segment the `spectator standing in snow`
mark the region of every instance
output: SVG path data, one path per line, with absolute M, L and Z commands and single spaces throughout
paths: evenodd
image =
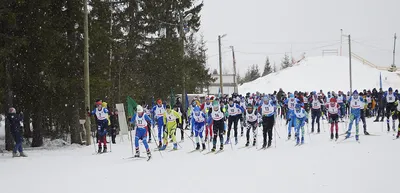
M 13 157 L 27 157 L 27 155 L 23 152 L 22 143 L 23 141 L 21 127 L 20 123 L 23 119 L 20 115 L 16 114 L 16 109 L 12 107 L 9 109 L 9 113 L 7 116 L 8 121 L 9 119 L 10 126 L 10 130 L 16 144 L 15 145 L 13 151 Z M 18 150 L 19 154 L 18 156 L 17 152 Z
M 117 136 L 119 126 L 118 117 L 118 110 L 116 109 L 113 111 L 111 111 L 110 118 L 110 124 L 111 122 L 110 128 L 111 126 L 110 130 L 110 134 L 112 141 L 113 145 L 114 144 L 116 143 L 115 138 L 116 140 L 116 134 Z

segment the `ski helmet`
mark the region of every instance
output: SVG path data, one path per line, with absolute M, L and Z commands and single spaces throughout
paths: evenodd
M 389 87 L 388 91 L 391 92 L 389 91 L 393 91 L 392 87 Z

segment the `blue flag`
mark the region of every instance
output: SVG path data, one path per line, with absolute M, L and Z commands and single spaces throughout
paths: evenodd
M 380 87 L 382 90 L 382 81 L 381 72 L 380 75 Z

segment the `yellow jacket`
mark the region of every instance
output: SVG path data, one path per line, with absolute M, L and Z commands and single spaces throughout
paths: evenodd
M 180 114 L 174 110 L 171 110 L 169 114 L 166 110 L 164 113 L 163 120 L 164 124 L 166 124 L 168 128 L 168 125 L 171 125 L 169 126 L 176 124 L 176 119 L 180 119 L 179 120 L 180 125 L 182 122 L 182 118 Z
M 107 117 L 108 123 L 109 127 L 111 124 L 110 120 L 110 116 L 109 113 Z M 103 108 L 107 108 L 107 103 L 105 102 L 103 102 L 102 105 Z

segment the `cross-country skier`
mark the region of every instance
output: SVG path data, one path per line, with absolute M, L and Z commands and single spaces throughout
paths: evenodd
M 291 133 L 292 127 L 295 127 L 295 120 L 292 120 L 291 118 L 295 109 L 296 104 L 299 103 L 300 103 L 298 99 L 294 97 L 294 94 L 289 94 L 289 98 L 287 98 L 284 102 L 285 107 L 287 110 L 286 114 L 288 126 L 288 139 L 292 138 L 291 137 Z
M 243 136 L 244 132 L 244 127 L 246 127 L 246 122 L 243 115 L 245 113 L 243 112 L 239 109 L 238 108 L 238 112 L 237 112 L 239 117 L 238 118 L 238 122 L 240 123 L 241 127 L 241 136 Z M 241 109 L 246 109 L 246 106 L 245 101 L 243 97 L 240 97 L 238 104 L 240 105 Z
M 275 121 L 275 117 L 276 107 L 275 102 L 271 100 L 266 96 L 263 98 L 263 102 L 262 106 L 259 107 L 259 111 L 262 116 L 263 134 L 263 143 L 262 148 L 270 147 L 271 146 L 272 138 L 272 132 Z M 268 145 L 267 142 L 267 134 L 268 136 Z M 289 102 L 289 106 L 291 104 L 293 104 Z M 290 132 L 289 134 L 289 139 L 290 137 Z
M 359 138 L 359 123 L 361 115 L 361 108 L 365 107 L 364 106 L 364 103 L 362 98 L 359 95 L 357 91 L 358 90 L 355 90 L 349 100 L 350 110 L 350 116 L 349 127 L 347 132 L 346 139 L 350 137 L 353 123 L 355 120 L 356 128 L 356 133 L 355 137 L 358 142 Z
M 194 135 L 196 143 L 196 150 L 199 150 L 200 148 L 200 144 L 199 139 L 200 137 L 200 142 L 201 140 L 203 150 L 207 149 L 206 148 L 205 143 L 203 137 L 203 131 L 206 124 L 206 115 L 202 112 L 198 106 L 196 106 L 192 114 L 192 119 Z
M 210 116 L 210 109 L 212 109 L 212 104 L 209 97 L 207 95 L 205 103 L 202 104 L 200 108 L 206 115 L 206 117 Z M 212 121 L 208 123 L 205 130 L 205 140 L 207 143 L 207 141 L 212 139 Z
M 144 108 L 140 105 L 137 106 L 137 111 L 132 117 L 130 123 L 133 124 L 133 128 L 135 129 L 136 127 L 135 144 L 135 152 L 136 152 L 134 157 L 140 157 L 139 144 L 139 140 L 142 140 L 144 146 L 146 150 L 148 158 L 150 159 L 151 158 L 151 154 L 148 143 L 147 142 L 147 138 L 148 128 L 154 124 L 152 120 L 148 115 L 144 113 Z M 147 124 L 150 123 L 150 125 Z
M 304 144 L 304 135 L 305 133 L 304 126 L 307 122 L 308 124 L 308 115 L 304 109 L 302 108 L 302 104 L 298 103 L 297 103 L 291 119 L 295 120 L 295 131 L 296 145 L 303 144 Z M 300 139 L 300 129 L 301 131 L 301 142 Z
M 320 133 L 320 125 L 321 109 L 321 105 L 324 104 L 324 103 L 321 97 L 319 95 L 317 98 L 317 95 L 314 90 L 312 93 L 312 96 L 309 101 L 311 104 L 312 109 L 311 110 L 311 116 L 312 120 L 311 125 L 311 133 L 315 132 L 314 131 L 314 122 L 318 123 L 317 124 L 317 132 Z
M 338 125 L 339 117 L 341 114 L 341 112 L 339 110 L 340 107 L 335 98 L 331 98 L 330 101 L 330 102 L 327 106 L 328 112 L 328 116 L 329 122 L 331 125 L 330 129 L 331 133 L 330 137 L 332 141 L 334 137 L 335 137 L 337 141 L 339 135 L 338 134 Z M 333 131 L 335 126 L 335 136 L 334 135 Z
M 21 114 L 17 114 L 15 108 L 11 107 L 9 110 L 7 117 L 8 120 L 10 124 L 10 131 L 12 135 L 15 142 L 15 145 L 13 150 L 12 157 L 27 157 L 27 156 L 23 151 L 22 145 L 23 139 L 22 135 L 20 134 L 22 133 L 21 126 L 21 121 L 23 121 Z M 18 156 L 17 152 L 18 150 L 19 154 Z
M 142 104 L 143 109 L 145 114 L 151 118 L 152 114 L 151 116 L 151 110 L 150 112 L 149 107 L 144 101 Z M 152 137 L 152 132 L 149 132 L 148 133 L 148 143 L 151 143 Z M 151 123 L 147 121 L 147 125 L 148 131 L 149 131 L 153 128 L 151 128 L 152 124 L 149 124 Z
M 109 124 L 108 117 L 109 116 L 108 113 L 109 113 L 108 109 L 103 107 L 102 102 L 101 100 L 97 100 L 96 103 L 96 107 L 91 113 L 91 115 L 95 115 L 96 119 L 97 126 L 98 146 L 98 153 L 106 153 L 107 151 L 107 142 L 106 138 L 108 125 Z M 101 145 L 102 143 L 103 145 L 103 146 Z
M 194 99 L 191 104 L 188 108 L 187 115 L 188 119 L 188 123 L 190 124 L 188 124 L 191 131 L 191 136 L 192 138 L 194 134 L 193 131 L 193 124 L 192 120 L 194 119 L 192 119 L 194 108 L 196 107 L 200 107 L 197 104 L 197 103 Z
M 400 136 L 400 105 L 399 101 L 397 101 L 395 102 L 396 108 L 393 114 L 393 117 L 397 118 L 399 121 L 398 127 L 398 131 L 396 137 L 397 138 L 399 138 Z
M 168 136 L 170 136 L 172 137 L 173 147 L 174 150 L 177 150 L 177 143 L 175 133 L 176 128 L 177 130 L 177 124 L 176 120 L 179 119 L 179 123 L 182 123 L 182 119 L 180 114 L 174 110 L 171 110 L 170 105 L 166 105 L 166 112 L 164 112 L 163 119 L 163 124 L 166 125 L 166 129 L 164 130 L 163 139 L 164 144 L 163 145 L 160 149 L 161 150 L 165 150 L 168 144 Z
M 346 105 L 345 107 L 346 99 L 345 95 L 343 95 L 342 91 L 339 91 L 338 94 L 337 98 L 337 102 L 339 106 L 340 118 L 343 123 L 343 119 L 345 115 Z
M 175 104 L 174 106 L 174 110 L 180 115 L 181 119 L 180 120 L 177 116 L 176 122 L 177 124 L 177 128 L 180 130 L 181 134 L 181 141 L 184 141 L 184 136 L 183 123 L 183 119 L 182 115 L 183 115 L 178 105 Z M 175 137 L 176 135 L 176 130 L 175 132 Z
M 386 113 L 387 123 L 387 127 L 388 133 L 390 130 L 389 119 L 392 114 L 392 112 L 394 112 L 396 108 L 395 103 L 398 100 L 396 95 L 397 94 L 393 93 L 393 89 L 390 87 L 388 90 L 388 92 L 384 94 L 384 99 L 386 102 Z M 393 123 L 392 127 L 394 132 L 395 130 L 395 118 L 394 120 L 392 116 Z
M 253 146 L 257 145 L 256 144 L 257 137 L 258 121 L 258 111 L 255 109 L 254 109 L 253 105 L 249 104 L 247 106 L 246 116 L 247 126 L 246 137 L 247 141 L 245 146 L 249 146 L 250 132 L 251 129 L 253 133 Z
M 157 101 L 157 105 L 153 107 L 152 111 L 154 115 L 155 121 L 157 122 L 158 128 L 158 135 L 159 147 L 157 148 L 161 148 L 162 146 L 162 134 L 165 128 L 164 125 L 163 117 L 165 112 L 165 106 L 163 104 L 161 99 L 158 99 Z
M 211 111 L 211 115 L 208 119 L 212 119 L 213 125 L 213 147 L 211 151 L 215 153 L 216 149 L 217 138 L 219 135 L 220 143 L 220 150 L 223 150 L 224 144 L 223 145 L 224 141 L 223 136 L 225 133 L 225 116 L 223 111 L 223 107 L 221 106 L 220 105 L 217 100 L 213 101 L 213 108 Z
M 367 107 L 368 105 L 366 99 L 366 95 L 363 93 L 361 93 L 359 94 L 361 99 L 363 99 L 364 103 L 364 106 L 361 108 L 360 113 L 360 120 L 362 121 L 363 125 L 364 136 L 365 135 L 371 135 L 367 132 L 367 128 L 366 117 L 365 119 L 366 115 Z
M 232 123 L 234 127 L 234 132 L 235 144 L 239 143 L 238 142 L 237 135 L 237 129 L 239 116 L 238 112 L 243 113 L 244 111 L 244 110 L 240 105 L 233 103 L 233 99 L 231 98 L 229 98 L 229 103 L 227 108 L 228 110 L 227 112 L 229 116 L 228 117 L 228 126 L 227 139 L 225 144 L 229 144 L 230 142 L 230 134 L 232 127 Z

